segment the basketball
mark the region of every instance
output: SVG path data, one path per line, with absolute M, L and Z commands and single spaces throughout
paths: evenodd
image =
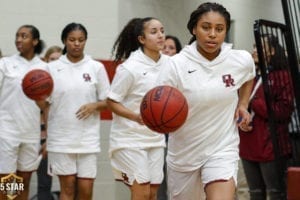
M 29 98 L 33 100 L 44 100 L 48 97 L 49 97 L 53 89 L 53 80 L 51 76 L 47 71 L 39 69 L 36 69 L 29 71 L 24 77 L 22 81 L 22 89 L 25 95 Z
M 185 96 L 177 89 L 173 87 L 169 86 L 157 86 L 146 93 L 144 96 L 140 106 L 140 110 L 141 116 L 145 125 L 150 129 L 156 132 L 161 133 L 170 133 L 175 131 L 183 125 L 187 117 L 188 113 L 188 105 Z

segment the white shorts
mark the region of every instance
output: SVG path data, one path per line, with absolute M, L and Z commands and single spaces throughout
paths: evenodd
M 114 175 L 116 180 L 123 181 L 125 184 L 132 185 L 134 181 L 140 184 L 146 183 L 155 184 L 161 184 L 163 179 L 164 151 L 163 146 L 158 148 L 138 149 L 123 149 L 113 152 L 111 159 L 111 163 L 113 170 Z
M 0 138 L 0 150 L 1 154 L 0 159 L 0 174 L 6 174 L 13 173 L 17 171 L 28 172 L 35 171 L 38 167 L 41 160 L 42 156 L 39 156 L 40 144 L 38 143 L 23 143 L 16 140 L 12 140 Z
M 206 185 L 215 181 L 227 181 L 232 177 L 236 185 L 237 183 L 238 163 L 238 159 L 233 159 L 232 156 L 224 157 L 219 157 L 211 158 L 199 169 L 193 171 L 185 172 L 180 172 L 173 170 L 168 166 L 167 173 L 168 173 L 167 178 L 168 178 L 167 182 L 169 191 L 169 195 L 170 199 L 175 200 L 190 200 L 201 199 L 201 190 L 204 190 L 199 186 L 203 185 L 204 188 Z
M 88 178 L 92 179 L 96 178 L 97 172 L 97 157 L 98 153 L 66 153 L 48 152 L 48 174 L 52 176 L 55 175 L 75 175 L 75 173 L 78 178 Z

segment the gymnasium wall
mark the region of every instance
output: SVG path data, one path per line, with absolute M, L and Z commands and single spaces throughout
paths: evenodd
M 67 23 L 74 22 L 79 22 L 86 26 L 89 34 L 86 49 L 87 53 L 98 59 L 110 59 L 112 45 L 122 27 L 133 17 L 140 17 L 153 16 L 158 18 L 163 22 L 167 34 L 173 34 L 179 37 L 182 43 L 186 44 L 191 36 L 185 28 L 190 14 L 203 0 L 112 0 L 108 1 L 104 0 L 89 0 L 85 1 L 71 0 L 53 0 L 49 1 L 35 0 L 0 0 L 0 48 L 4 55 L 10 55 L 17 52 L 14 45 L 15 33 L 18 27 L 24 24 L 33 24 L 41 31 L 41 38 L 45 41 L 47 46 L 55 44 L 62 45 L 60 38 L 61 31 Z M 234 42 L 236 48 L 251 50 L 253 41 L 253 33 L 252 28 L 254 20 L 261 18 L 283 22 L 283 16 L 281 6 L 281 0 L 216 0 L 216 2 L 222 3 L 231 13 L 233 21 L 231 36 L 231 41 Z

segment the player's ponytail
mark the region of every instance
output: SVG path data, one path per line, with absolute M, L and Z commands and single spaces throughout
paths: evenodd
M 40 33 L 39 31 L 35 26 L 31 25 L 24 25 L 19 28 L 23 28 L 22 27 L 30 29 L 33 40 L 34 39 L 38 40 L 38 42 L 34 48 L 34 53 L 36 54 L 40 54 L 43 50 L 45 46 L 45 45 L 44 41 L 40 39 Z
M 112 54 L 115 58 L 114 57 L 115 62 L 118 62 L 128 58 L 129 57 L 131 52 L 137 50 L 140 46 L 142 49 L 143 45 L 139 42 L 138 38 L 139 36 L 143 36 L 144 32 L 144 24 L 155 18 L 147 17 L 145 18 L 134 18 L 132 19 L 128 22 L 120 33 L 112 48 Z

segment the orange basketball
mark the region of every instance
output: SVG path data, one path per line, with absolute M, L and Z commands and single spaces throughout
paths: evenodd
M 159 133 L 169 133 L 175 131 L 183 125 L 187 117 L 188 113 L 188 105 L 186 99 L 181 92 L 177 89 L 173 87 L 169 86 L 157 86 L 146 93 L 141 103 L 140 107 L 140 111 L 143 121 L 148 128 Z
M 53 80 L 51 76 L 47 71 L 39 69 L 36 69 L 29 71 L 24 77 L 22 81 L 22 88 L 25 95 L 29 98 L 33 100 L 43 100 L 50 96 L 51 92 L 52 92 L 54 84 L 53 85 Z

